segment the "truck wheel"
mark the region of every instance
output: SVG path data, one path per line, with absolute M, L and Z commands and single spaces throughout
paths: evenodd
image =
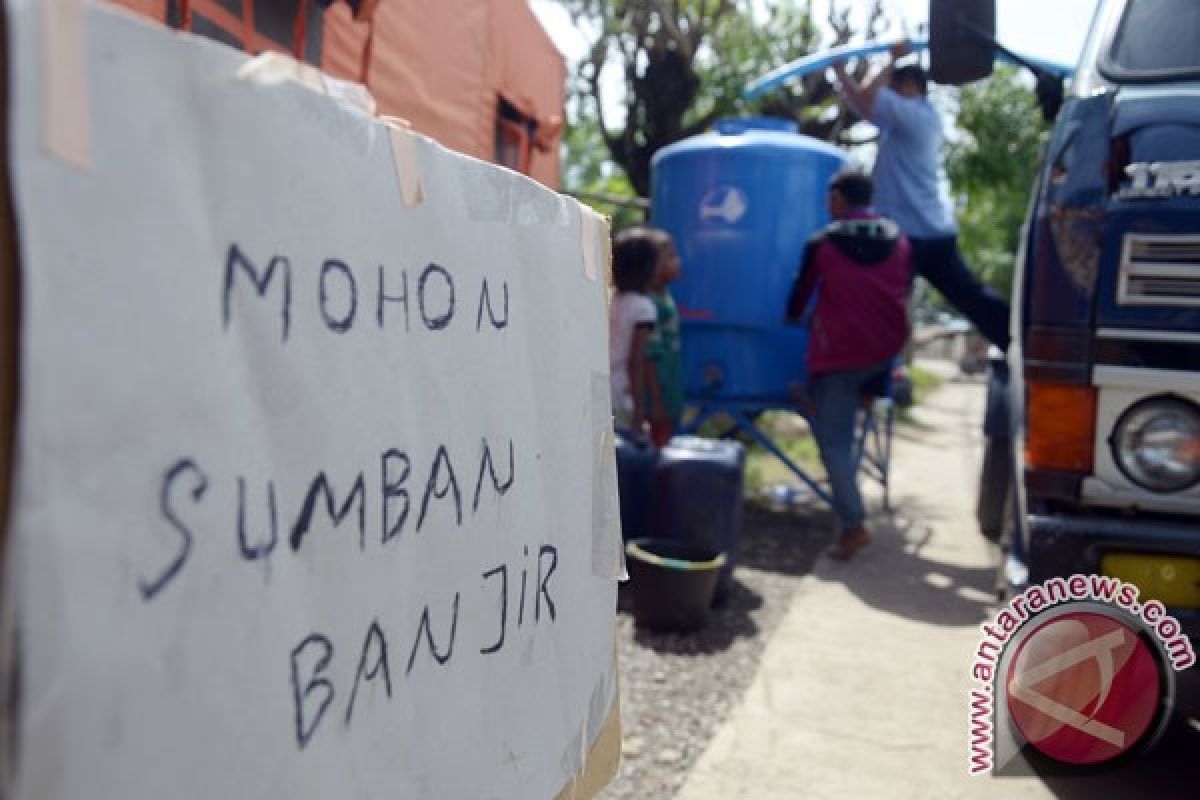
M 976 515 L 982 535 L 990 541 L 999 542 L 1004 532 L 1012 499 L 1010 441 L 1006 438 L 988 438 L 986 442 L 978 489 Z
M 995 55 L 993 43 L 995 30 L 995 0 L 931 0 L 929 18 L 930 77 L 937 83 L 959 85 L 984 78 L 991 74 Z

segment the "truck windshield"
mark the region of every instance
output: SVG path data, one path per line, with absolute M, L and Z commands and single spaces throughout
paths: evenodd
M 1134 0 L 1128 3 L 1112 43 L 1105 71 L 1118 80 L 1167 80 L 1200 75 L 1200 3 L 1195 0 Z

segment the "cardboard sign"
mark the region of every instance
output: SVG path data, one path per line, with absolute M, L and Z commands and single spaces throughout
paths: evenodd
M 608 393 L 603 281 L 587 273 L 605 231 L 582 235 L 580 206 L 518 175 L 443 150 L 302 82 L 254 80 L 243 72 L 245 57 L 214 43 L 173 33 L 103 7 L 83 8 L 82 35 L 55 39 L 53 18 L 20 1 L 10 5 L 11 153 L 22 287 L 20 402 L 5 592 L 15 611 L 20 684 L 12 796 L 19 798 L 551 798 L 569 786 L 585 797 L 611 774 L 615 731 L 614 582 L 621 569 Z M 86 130 L 53 131 L 79 115 L 62 96 L 86 98 Z M 606 748 L 600 777 L 594 770 L 598 740 Z

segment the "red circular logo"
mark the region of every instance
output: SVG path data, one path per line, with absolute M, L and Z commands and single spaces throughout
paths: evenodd
M 1155 719 L 1160 702 L 1162 686 L 1156 655 L 1135 630 L 1120 620 L 1101 613 L 1080 611 L 1063 614 L 1036 627 L 1021 643 L 1009 667 L 1005 688 L 1012 720 L 1026 740 L 1044 754 L 1059 761 L 1079 765 L 1097 764 L 1117 757 L 1137 745 Z

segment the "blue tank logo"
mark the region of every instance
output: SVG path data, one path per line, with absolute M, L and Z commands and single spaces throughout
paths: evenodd
M 711 190 L 705 194 L 701 201 L 699 214 L 702 221 L 721 220 L 730 225 L 735 224 L 744 216 L 748 208 L 748 201 L 744 192 L 736 187 L 726 186 L 721 186 Z

